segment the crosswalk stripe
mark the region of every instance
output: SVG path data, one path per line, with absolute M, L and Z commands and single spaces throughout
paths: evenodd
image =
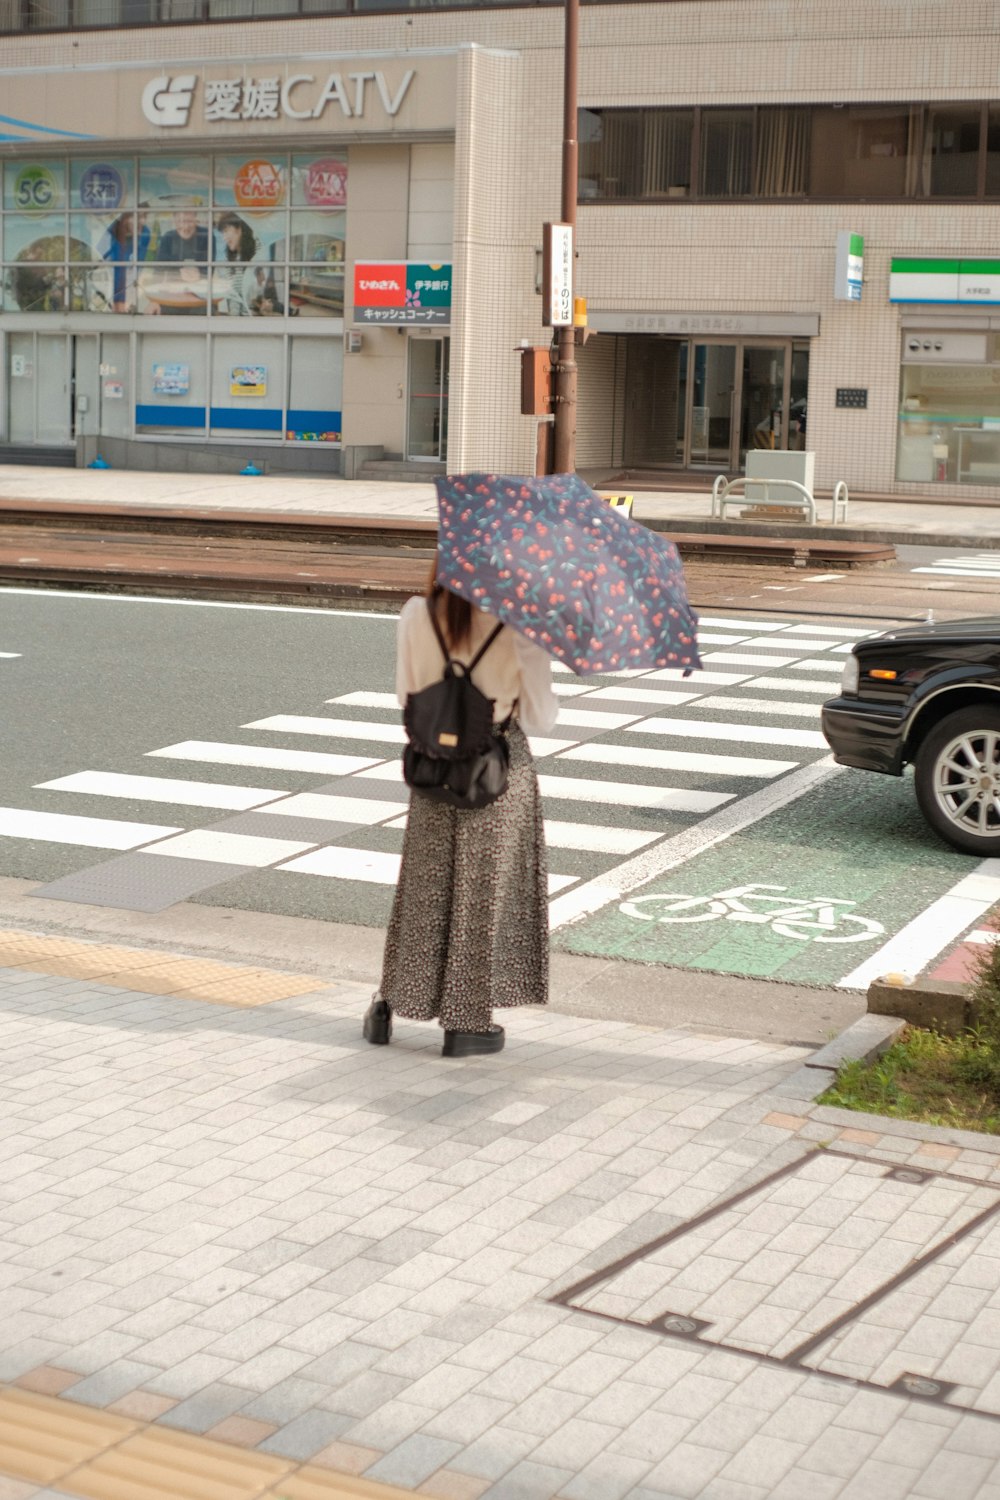
M 912 569 L 912 573 L 927 574 L 954 577 L 978 577 L 990 579 L 1000 578 L 1000 564 L 992 567 L 978 566 L 974 567 L 954 565 L 949 567 L 939 566 L 925 566 Z
M 346 823 L 364 825 L 376 825 L 399 815 L 399 802 L 319 793 L 301 793 L 283 799 L 278 803 L 260 807 L 257 811 L 273 815 L 277 820 L 283 817 L 309 818 L 327 820 L 334 823 Z
M 22 654 L 13 652 L 0 651 L 0 658 L 5 659 L 19 659 Z
M 285 797 L 286 793 L 280 790 L 125 774 L 113 772 L 83 771 L 37 784 L 36 789 L 54 790 L 143 801 L 153 801 L 172 805 L 216 808 L 238 811 L 260 808 L 261 804 Z
M 145 753 L 152 757 L 193 760 L 204 763 L 245 766 L 253 768 L 311 772 L 333 776 L 347 775 L 378 763 L 371 757 L 360 757 L 321 752 L 291 750 L 275 747 L 264 747 L 215 742 L 186 741 Z
M 801 717 L 818 720 L 819 705 L 811 704 L 743 697 L 738 694 L 730 696 L 722 695 L 705 697 L 699 700 L 699 711 L 705 710 L 732 713 L 735 707 L 740 713 L 750 713 L 773 714 L 778 716 Z
M 603 687 L 588 694 L 587 701 L 632 702 L 639 704 L 654 704 L 664 707 L 681 706 L 702 696 L 702 688 L 681 692 L 671 691 L 667 689 L 645 688 L 630 685 L 621 687 L 613 686 Z M 560 722 L 565 721 L 565 714 L 560 710 Z M 697 681 L 701 681 L 704 674 L 699 673 Z
M 829 697 L 835 685 L 830 681 L 803 679 L 757 677 L 748 681 L 746 687 L 755 691 L 760 690 L 793 693 L 814 693 Z M 838 671 L 843 670 L 838 662 Z
M 734 629 L 744 633 L 765 631 L 770 632 L 778 632 L 785 628 L 784 622 L 752 620 L 743 620 L 705 615 L 700 618 L 699 624 L 703 626 Z
M 709 631 L 705 631 L 699 628 L 698 633 L 698 645 L 711 644 L 737 645 L 748 641 L 748 635 L 745 629 L 742 633 L 716 633 Z
M 595 711 L 572 706 L 560 711 L 558 724 L 581 728 L 599 728 L 608 732 L 618 729 L 640 716 L 636 713 L 625 713 L 599 709 Z
M 393 709 L 399 712 L 399 706 L 395 693 L 383 692 L 354 691 L 326 700 L 327 704 L 344 706 Z
M 278 866 L 280 871 L 344 880 L 390 885 L 397 883 L 401 861 L 401 855 L 352 849 L 341 846 L 328 846 L 298 857 Z M 548 891 L 553 893 L 575 883 L 579 877 L 554 874 L 548 876 Z
M 833 639 L 823 639 L 817 636 L 812 638 L 783 636 L 777 637 L 748 639 L 744 644 L 749 648 L 766 648 L 789 650 L 826 650 L 833 649 L 835 644 Z
M 734 685 L 752 678 L 754 673 L 734 673 L 718 671 L 713 669 L 699 669 L 687 677 L 679 668 L 664 668 L 655 670 L 646 674 L 646 682 L 665 681 L 689 686 L 695 689 L 697 684 L 708 683 L 719 685 Z M 779 665 L 771 658 L 766 658 L 767 664 L 773 667 Z
M 774 668 L 786 667 L 796 659 L 792 656 L 782 656 L 782 657 L 740 652 L 711 651 L 703 655 L 703 660 L 736 665 L 759 666 Z M 779 644 L 775 641 L 775 650 Z
M 543 798 L 562 799 L 608 805 L 656 807 L 669 811 L 697 813 L 711 810 L 734 799 L 735 793 L 712 793 L 632 783 L 574 778 L 541 773 L 538 778 Z
M 0 808 L 0 836 L 32 840 L 80 845 L 93 848 L 129 850 L 163 837 L 182 832 L 178 828 L 86 816 L 32 811 L 14 808 Z
M 147 854 L 228 864 L 261 867 L 272 865 L 310 848 L 313 841 L 290 840 L 233 833 L 215 829 L 196 829 L 182 832 L 144 850 Z
M 692 738 L 707 738 L 748 743 L 827 749 L 827 742 L 821 732 L 785 729 L 767 725 L 728 724 L 707 720 L 667 718 L 651 718 L 625 731 Z
M 824 671 L 839 679 L 843 671 L 843 664 L 830 658 L 824 659 L 806 658 L 796 662 L 791 662 L 789 666 L 791 671 Z
M 358 721 L 317 716 L 278 714 L 242 725 L 241 728 L 251 730 L 267 730 L 276 732 L 378 741 L 399 745 L 406 743 L 406 734 L 402 724 L 373 721 Z
M 545 818 L 544 822 L 545 840 L 549 848 L 615 855 L 634 853 L 659 839 L 662 835 L 657 832 L 646 832 L 604 825 L 563 821 Z M 382 826 L 405 829 L 408 813 L 402 813 Z
M 831 636 L 839 639 L 867 637 L 874 633 L 870 628 L 842 626 L 826 626 L 810 623 L 792 625 L 785 628 L 783 633 L 792 636 L 802 635 L 813 636 Z M 831 575 L 839 577 L 843 575 Z
M 626 746 L 589 744 L 577 747 L 560 756 L 560 762 L 581 760 L 610 765 L 628 765 L 668 771 L 679 771 L 701 774 L 756 778 L 771 778 L 795 767 L 799 762 L 674 751 Z

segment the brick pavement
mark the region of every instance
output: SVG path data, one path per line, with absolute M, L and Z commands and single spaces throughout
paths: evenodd
M 215 1497 L 378 1494 L 382 1485 L 448 1500 L 707 1500 L 1000 1500 L 1000 1141 L 813 1107 L 816 1082 L 801 1048 L 542 1013 L 513 1013 L 506 1052 L 484 1061 L 441 1059 L 435 1030 L 401 1022 L 390 1049 L 367 1048 L 359 1037 L 364 987 L 342 983 L 247 1006 L 142 990 L 138 966 L 128 987 L 44 971 L 36 955 L 31 966 L 0 968 L 0 1383 L 62 1413 L 100 1412 L 131 1425 L 162 1455 L 165 1435 L 195 1434 L 243 1457 Z M 0 1391 L 0 1500 L 66 1493 L 111 1500 L 123 1492 L 99 1466 L 47 1478 L 4 1438 Z M 635 1325 L 667 1313 L 695 1319 L 694 1335 Z M 588 1279 L 587 1310 L 555 1300 Z M 789 1364 L 789 1344 L 812 1338 L 808 1354 Z M 127 1500 L 168 1492 L 132 1484 Z

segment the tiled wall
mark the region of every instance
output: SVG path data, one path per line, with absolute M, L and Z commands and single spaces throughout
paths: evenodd
M 584 205 L 579 214 L 578 290 L 599 308 L 819 313 L 822 331 L 811 347 L 809 437 L 821 485 L 843 477 L 856 488 L 893 490 L 899 358 L 899 316 L 887 302 L 891 254 L 997 253 L 997 208 L 919 203 L 891 206 L 673 204 L 653 207 Z M 457 301 L 452 350 L 450 466 L 528 468 L 534 460 L 535 421 L 519 416 L 517 343 L 546 340 L 533 279 L 542 221 L 559 215 L 562 48 L 562 11 L 520 9 L 425 13 L 240 23 L 240 50 L 247 58 L 400 51 L 416 59 L 420 48 L 461 47 L 456 103 L 453 254 Z M 580 102 L 596 106 L 669 104 L 990 98 L 997 94 L 1000 48 L 994 0 L 666 0 L 662 3 L 587 5 L 581 15 Z M 3 39 L 7 66 L 35 67 L 232 56 L 232 27 L 220 25 Z M 599 462 L 607 438 L 608 463 L 617 461 L 611 421 L 602 410 L 614 340 L 606 335 L 583 350 L 580 462 Z M 835 234 L 846 227 L 866 235 L 865 286 L 862 306 L 833 302 Z M 869 388 L 868 411 L 836 411 L 833 391 L 842 384 Z M 962 487 L 963 497 L 998 493 Z

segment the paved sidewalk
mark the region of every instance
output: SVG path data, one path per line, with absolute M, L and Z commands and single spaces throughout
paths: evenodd
M 508 1049 L 490 1060 L 442 1060 L 435 1029 L 401 1022 L 391 1048 L 368 1048 L 359 1037 L 367 986 L 239 971 L 141 952 L 6 936 L 0 971 L 0 1287 L 0 1500 L 67 1494 L 110 1500 L 376 1497 L 379 1485 L 454 1500 L 1000 1500 L 1000 1141 L 824 1109 L 810 1102 L 819 1084 L 802 1048 L 523 1010 L 510 1014 Z M 104 1413 L 115 1457 L 94 1458 L 93 1413 Z M 228 1446 L 228 1465 L 210 1448 L 166 1437 L 188 1433 Z
M 302 477 L 178 474 L 0 465 L 0 500 L 78 502 L 112 507 L 119 505 L 315 514 L 333 517 L 366 515 L 400 519 L 437 519 L 434 484 Z M 1000 505 L 929 502 L 922 499 L 868 500 L 855 498 L 850 501 L 850 525 L 836 529 L 880 539 L 918 542 L 925 538 L 938 544 L 1000 546 Z M 709 531 L 710 494 L 668 490 L 635 492 L 634 515 L 643 520 L 677 521 Z M 829 503 L 819 502 L 819 525 L 829 526 Z

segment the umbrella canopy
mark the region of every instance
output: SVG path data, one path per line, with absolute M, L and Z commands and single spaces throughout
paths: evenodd
M 469 473 L 436 479 L 440 519 L 438 582 L 508 624 L 581 675 L 667 667 L 689 670 L 700 665 L 696 642 L 696 617 L 688 603 L 680 558 L 674 543 L 620 514 L 574 474 L 531 478 Z

